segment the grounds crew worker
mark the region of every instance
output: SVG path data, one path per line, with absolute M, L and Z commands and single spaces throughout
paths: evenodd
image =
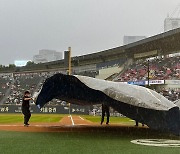
M 30 110 L 29 107 L 30 109 L 29 101 L 32 100 L 33 100 L 30 96 L 30 92 L 29 91 L 25 91 L 23 99 L 22 108 L 22 112 L 24 115 L 24 126 L 28 127 L 27 126 L 30 124 L 28 123 L 31 116 Z
M 136 118 L 135 122 L 136 122 L 135 126 L 138 127 L 138 125 L 139 121 L 136 119 L 142 119 L 139 113 L 138 108 L 136 110 Z M 144 127 L 144 123 L 142 123 L 142 127 Z
M 101 124 L 102 125 L 104 121 L 105 113 L 107 117 L 107 122 L 106 123 L 108 126 L 109 122 L 110 113 L 109 110 L 109 106 L 102 104 L 102 111 Z

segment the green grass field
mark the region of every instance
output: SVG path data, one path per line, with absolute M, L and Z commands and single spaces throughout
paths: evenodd
M 147 154 L 180 154 L 180 148 L 174 148 L 152 147 L 133 144 L 129 142 L 134 139 L 147 138 L 159 138 L 180 139 L 179 137 L 170 136 L 166 136 L 162 134 L 153 134 L 155 133 L 150 134 L 147 132 L 143 132 L 139 131 L 135 132 L 129 132 L 121 130 L 117 132 L 84 132 L 74 133 L 68 132 L 46 133 L 19 132 L 0 131 L 0 152 L 3 154 L 15 154 L 13 153 L 22 154 L 51 154 L 49 153 L 58 154 L 77 154 L 81 153 L 92 154 L 100 153 L 105 154 Z M 38 122 L 56 122 L 60 120 L 64 115 L 44 115 L 36 114 L 32 116 L 31 121 Z M 17 114 L 10 114 L 6 115 L 0 114 L 0 124 L 7 123 L 22 122 L 22 115 Z M 129 122 L 129 119 L 119 118 L 115 118 L 111 117 L 111 120 L 118 123 L 125 122 Z M 95 122 L 99 122 L 100 117 L 82 116 L 82 117 Z
M 58 122 L 66 115 L 58 114 L 32 114 L 32 118 L 31 116 L 30 122 Z M 21 114 L 0 114 L 0 124 L 15 123 L 23 123 L 23 115 Z
M 137 139 L 137 136 L 132 136 L 127 134 L 105 133 L 101 132 L 101 133 L 96 132 L 96 133 L 89 132 L 87 133 L 32 133 L 14 132 L 10 132 L 0 131 L 0 149 L 1 153 L 6 154 L 11 154 L 15 153 L 22 154 L 26 153 L 27 154 L 48 154 L 52 153 L 57 154 L 62 153 L 62 154 L 66 153 L 75 154 L 83 153 L 90 154 L 97 154 L 101 153 L 108 154 L 117 154 L 121 153 L 130 154 L 155 154 L 153 153 L 162 154 L 180 154 L 180 148 L 172 148 L 152 147 L 136 145 L 129 142 L 133 139 Z
M 68 115 L 56 114 L 32 114 L 32 116 L 30 120 L 30 122 L 58 122 L 65 116 L 67 116 Z M 23 123 L 23 115 L 21 114 L 0 114 L 0 124 L 13 123 Z M 110 117 L 110 123 L 123 124 L 134 125 L 134 121 L 131 120 L 131 119 L 123 117 Z M 99 123 L 101 119 L 101 116 L 95 116 L 85 115 L 80 116 L 92 122 L 94 122 Z

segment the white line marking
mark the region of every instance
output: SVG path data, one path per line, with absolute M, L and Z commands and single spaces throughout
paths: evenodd
M 72 115 L 70 115 L 70 117 L 73 127 L 75 125 L 74 122 L 73 117 L 72 119 Z
M 80 116 L 78 117 L 82 120 L 85 120 Z

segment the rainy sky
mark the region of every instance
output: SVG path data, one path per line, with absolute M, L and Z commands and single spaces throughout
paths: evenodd
M 163 31 L 163 22 L 168 13 L 170 16 L 179 4 L 179 0 L 0 0 L 0 64 L 5 64 L 14 63 L 14 60 L 32 60 L 33 55 L 37 54 L 40 49 L 53 49 L 59 51 L 65 51 L 70 45 L 72 48 L 73 55 L 78 55 L 85 54 L 119 46 L 123 44 L 123 35 L 142 35 L 149 36 L 154 35 Z M 173 17 L 177 17 L 175 13 Z

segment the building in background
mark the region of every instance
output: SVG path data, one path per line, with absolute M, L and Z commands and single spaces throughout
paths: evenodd
M 135 42 L 139 41 L 146 38 L 146 36 L 124 36 L 123 41 L 124 46 L 125 45 Z
M 43 50 L 39 50 L 39 54 L 38 55 L 34 55 L 33 59 L 34 63 L 42 63 L 54 61 L 61 60 L 62 58 L 62 52 L 58 52 L 54 50 L 41 49 Z
M 165 32 L 171 30 L 175 29 L 180 27 L 180 18 L 175 18 L 167 17 L 166 19 L 165 17 L 164 24 L 164 30 Z

